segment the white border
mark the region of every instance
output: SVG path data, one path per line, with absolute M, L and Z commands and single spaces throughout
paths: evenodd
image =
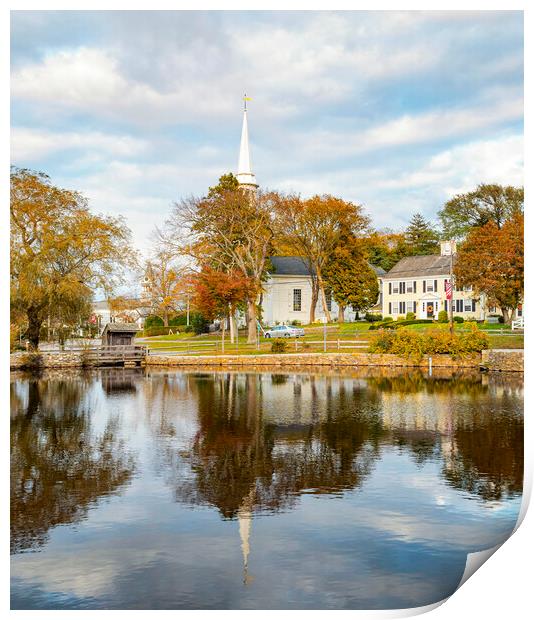
M 531 512 L 526 512 L 532 484 L 532 453 L 528 448 L 525 455 L 525 490 L 522 508 L 523 523 L 510 539 L 445 603 L 412 610 L 375 612 L 365 611 L 292 611 L 292 617 L 323 617 L 334 614 L 362 618 L 383 618 L 402 617 L 431 611 L 432 617 L 437 619 L 470 617 L 499 618 L 506 616 L 514 618 L 526 618 L 526 610 L 532 609 L 530 552 L 533 548 L 534 519 Z M 288 0 L 272 0 L 268 2 L 191 1 L 185 2 L 155 0 L 151 2 L 102 0 L 84 1 L 21 1 L 10 1 L 1 13 L 0 32 L 1 60 L 4 87 L 9 84 L 9 10 L 209 10 L 302 10 L 302 3 Z M 532 59 L 533 11 L 526 1 L 465 1 L 451 0 L 445 2 L 414 1 L 401 3 L 390 1 L 330 1 L 307 0 L 305 10 L 525 10 L 525 56 Z M 2 102 L 2 200 L 3 206 L 0 227 L 0 240 L 2 287 L 3 294 L 0 302 L 4 328 L 0 332 L 0 346 L 2 352 L 1 395 L 8 395 L 8 349 L 7 327 L 9 322 L 8 288 L 9 282 L 8 230 L 9 222 L 7 206 L 9 199 L 9 90 L 4 88 Z M 111 615 L 115 618 L 154 615 L 179 615 L 184 618 L 215 613 L 221 616 L 271 617 L 274 611 L 176 611 L 148 612 L 140 611 L 99 611 L 77 612 L 37 611 L 33 612 L 19 611 L 9 613 L 20 618 L 56 618 L 61 615 L 71 617 L 83 612 L 85 618 L 102 617 Z M 529 77 L 530 64 L 526 61 L 525 80 L 525 114 L 526 155 L 525 164 L 526 214 L 526 239 L 532 229 L 530 211 L 531 170 L 530 111 L 533 105 L 532 81 Z M 3 521 L 5 525 L 2 549 L 3 553 L 2 610 L 9 610 L 9 549 L 7 529 L 9 504 L 4 500 Z M 9 427 L 8 402 L 3 402 L 3 440 L 2 460 L 4 476 L 3 498 L 9 497 Z M 525 384 L 525 446 L 534 446 L 530 387 L 527 380 Z M 527 247 L 527 282 L 531 282 L 532 262 Z M 526 287 L 525 308 L 531 308 L 530 287 Z M 526 354 L 527 378 L 530 372 L 531 355 Z M 526 339 L 526 351 L 530 351 L 530 334 L 527 328 Z

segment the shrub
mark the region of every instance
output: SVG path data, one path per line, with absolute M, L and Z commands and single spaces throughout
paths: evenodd
M 186 333 L 190 333 L 193 332 L 193 326 L 191 325 L 186 325 L 184 329 L 185 334 Z
M 457 323 L 464 323 L 464 318 L 460 316 L 454 316 L 453 319 L 454 322 Z
M 298 326 L 302 325 L 302 322 L 300 320 L 294 319 L 296 320 L 291 321 L 291 325 L 294 326 Z
M 427 330 L 424 334 L 402 328 L 391 330 L 383 329 L 371 337 L 369 349 L 371 353 L 389 353 L 419 360 L 426 354 L 442 354 L 459 355 L 482 351 L 489 347 L 489 336 L 478 328 L 476 324 L 470 323 L 467 331 L 460 334 L 451 334 L 448 330 L 438 329 Z
M 288 343 L 289 342 L 285 339 L 279 338 L 272 340 L 271 348 L 271 352 L 274 353 L 285 353 L 287 349 Z
M 416 320 L 416 316 L 414 312 L 407 312 L 406 316 L 406 320 L 409 321 L 411 321 Z
M 366 319 L 364 320 L 371 323 L 375 322 L 382 321 L 382 314 L 380 314 L 366 313 L 364 318 Z
M 441 323 L 447 323 L 449 320 L 447 311 L 443 310 L 440 310 L 438 314 L 438 322 Z
M 38 352 L 29 352 L 22 356 L 21 361 L 21 368 L 23 369 L 34 370 L 39 369 L 43 366 L 43 362 L 42 355 Z
M 417 319 L 413 320 L 398 321 L 384 322 L 371 325 L 369 328 L 370 331 L 384 328 L 385 329 L 392 329 L 392 330 L 410 325 L 417 324 L 422 324 L 426 323 L 431 324 L 434 322 L 430 319 Z
M 169 326 L 185 326 L 187 322 L 187 317 L 186 313 L 179 313 L 172 317 L 169 321 Z
M 164 323 L 163 319 L 160 317 L 156 315 L 150 315 L 146 317 L 144 324 L 145 329 L 151 328 L 154 327 L 162 327 Z
M 169 332 L 171 328 L 167 327 L 159 326 L 154 326 L 149 328 L 145 328 L 143 331 L 143 335 L 146 337 L 165 335 L 169 334 Z
M 191 316 L 191 325 L 195 334 L 198 335 L 209 332 L 209 324 L 202 314 L 198 313 L 193 313 Z
M 385 316 L 383 319 L 384 324 L 385 323 L 387 322 L 391 322 L 393 321 L 393 317 L 389 316 Z
M 377 333 L 373 335 L 370 339 L 369 350 L 372 353 L 389 353 L 392 346 L 393 339 L 395 338 L 395 334 L 393 330 L 379 329 Z
M 479 329 L 476 323 L 465 323 L 466 331 L 458 335 L 460 342 L 460 352 L 465 353 L 478 352 L 489 348 L 490 340 L 488 334 L 480 330 Z
M 403 315 L 398 315 L 396 319 L 397 322 L 401 321 L 405 321 L 406 319 L 407 318 Z
M 433 329 L 427 331 L 424 335 L 424 353 L 429 354 L 450 354 L 455 355 L 459 353 L 460 347 L 459 340 L 456 334 L 451 334 L 449 330 L 439 329 Z

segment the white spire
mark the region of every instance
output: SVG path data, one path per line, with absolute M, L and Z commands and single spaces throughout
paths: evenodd
M 255 176 L 252 172 L 251 167 L 249 149 L 248 129 L 246 103 L 247 99 L 245 94 L 244 101 L 244 112 L 242 130 L 237 178 L 240 185 L 248 187 L 257 188 L 258 186 Z

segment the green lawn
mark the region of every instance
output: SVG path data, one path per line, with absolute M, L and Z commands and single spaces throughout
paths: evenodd
M 144 338 L 137 341 L 149 346 L 151 350 L 161 352 L 179 352 L 201 354 L 222 354 L 222 339 L 220 333 L 205 334 L 196 336 L 190 332 Z M 357 322 L 358 323 L 331 324 L 327 325 L 327 352 L 362 352 L 367 350 L 367 343 L 375 331 L 368 331 L 371 323 Z M 287 352 L 324 352 L 324 326 L 319 324 L 304 325 L 305 336 L 296 340 L 292 338 L 287 340 Z M 265 354 L 271 352 L 272 341 L 262 337 L 259 348 L 255 345 L 248 345 L 245 330 L 240 330 L 238 344 L 230 344 L 229 332 L 225 333 L 224 354 Z M 503 329 L 501 325 L 479 326 L 483 328 L 488 327 L 491 348 L 523 348 L 524 338 L 522 333 L 506 334 L 495 333 Z M 432 324 L 418 324 L 407 326 L 408 330 L 423 331 L 429 329 L 449 329 L 449 323 L 436 323 Z M 462 324 L 455 324 L 455 330 L 461 333 L 465 328 Z M 346 341 L 361 341 L 352 343 Z

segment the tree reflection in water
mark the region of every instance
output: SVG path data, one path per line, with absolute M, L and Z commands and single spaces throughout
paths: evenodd
M 270 382 L 257 374 L 218 374 L 199 376 L 189 375 L 189 389 L 196 394 L 199 428 L 187 455 L 192 474 L 175 479 L 176 499 L 191 504 L 209 504 L 217 507 L 224 518 L 236 518 L 245 505 L 250 512 L 282 510 L 291 507 L 302 493 L 338 493 L 361 486 L 383 446 L 393 445 L 410 452 L 418 465 L 430 460 L 441 460 L 445 482 L 485 500 L 499 499 L 502 494 L 521 493 L 523 470 L 522 444 L 523 420 L 518 408 L 518 397 L 502 410 L 517 412 L 509 415 L 493 412 L 483 404 L 490 390 L 480 373 L 447 374 L 430 378 L 418 371 L 389 376 L 367 377 L 362 381 L 330 376 L 321 377 L 319 383 L 312 375 L 301 380 L 310 383 L 305 400 L 298 380 L 289 392 L 288 375 L 272 374 Z M 283 390 L 287 397 L 277 411 L 265 411 L 267 401 L 275 390 Z M 415 413 L 409 420 L 401 413 L 406 410 Z
M 11 385 L 11 551 L 16 552 L 37 548 L 46 542 L 50 528 L 58 525 L 79 521 L 85 516 L 90 505 L 101 497 L 115 492 L 130 479 L 133 469 L 132 460 L 124 453 L 121 443 L 115 438 L 116 424 L 112 421 L 108 422 L 103 432 L 97 436 L 92 433 L 90 419 L 93 407 L 87 397 L 90 381 L 76 376 L 71 378 L 49 379 L 32 378 L 26 382 L 27 392 L 15 381 Z
M 378 440 L 383 432 L 377 410 L 371 413 L 372 408 L 366 396 L 365 407 L 359 410 L 357 399 L 351 394 L 350 399 L 342 389 L 334 395 L 328 390 L 326 396 L 328 415 L 319 420 L 306 419 L 292 424 L 277 423 L 272 417 L 266 418 L 264 410 L 263 383 L 257 375 L 248 374 L 242 382 L 237 375 L 215 375 L 211 381 L 193 382 L 197 395 L 200 428 L 191 446 L 190 461 L 193 478 L 177 481 L 176 499 L 192 504 L 210 504 L 216 506 L 224 518 L 235 518 L 245 503 L 251 511 L 275 511 L 292 506 L 301 493 L 332 493 L 357 487 L 369 472 L 373 459 L 378 455 Z M 311 410 L 317 409 L 317 394 L 313 387 L 310 391 L 311 400 L 305 404 Z M 274 386 L 286 385 L 286 379 L 275 375 Z M 294 405 L 289 401 L 286 406 L 290 408 Z

